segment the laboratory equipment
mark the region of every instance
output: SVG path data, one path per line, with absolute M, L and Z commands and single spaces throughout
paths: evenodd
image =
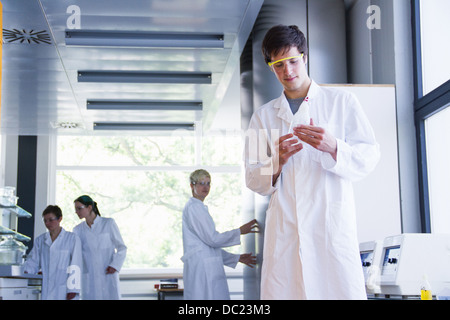
M 39 300 L 41 292 L 40 284 L 34 285 L 32 279 L 22 278 L 16 278 L 0 277 L 0 300 Z M 0 270 L 3 273 L 4 270 Z
M 0 189 L 0 211 L 1 215 L 0 234 L 0 265 L 13 265 L 17 264 L 19 265 L 23 263 L 27 248 L 21 241 L 29 241 L 30 238 L 17 232 L 18 219 L 23 217 L 30 218 L 32 215 L 16 205 L 18 199 L 15 195 L 15 187 L 4 187 Z
M 26 253 L 27 247 L 22 242 L 15 240 L 13 236 L 9 235 L 9 236 L 0 237 L 0 265 L 19 265 L 23 264 Z
M 359 244 L 361 259 L 363 270 L 365 280 L 366 290 L 368 297 L 380 293 L 380 276 L 381 268 L 383 245 L 383 240 L 376 240 L 374 241 L 364 242 Z
M 382 296 L 390 298 L 415 299 L 420 299 L 422 281 L 426 276 L 430 284 L 433 297 L 446 288 L 450 287 L 450 234 L 402 234 L 385 238 L 383 244 L 382 261 L 380 279 L 380 291 Z
M 424 275 L 421 286 L 421 300 L 432 300 L 432 295 L 431 286 L 426 275 Z
M 14 206 L 17 202 L 17 198 L 18 199 L 15 195 L 15 188 L 13 187 L 2 187 L 4 188 L 0 188 L 0 205 L 6 207 L 10 207 Z
M 30 218 L 32 215 L 17 205 L 17 198 L 15 195 L 15 188 L 11 187 L 0 188 L 0 289 L 0 300 L 39 300 L 42 280 L 42 275 L 34 275 L 24 274 L 23 269 L 23 265 L 26 254 L 27 247 L 21 242 L 31 240 L 30 237 L 24 235 L 17 232 L 18 222 L 18 218 Z

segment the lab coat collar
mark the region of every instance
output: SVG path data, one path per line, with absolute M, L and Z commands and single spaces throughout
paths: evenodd
M 205 203 L 200 200 L 194 197 L 191 197 L 191 201 L 197 202 L 202 204 L 203 206 L 208 207 L 204 204 Z
M 100 224 L 100 223 L 102 219 L 102 217 L 97 215 L 93 221 L 92 225 L 90 227 L 87 223 L 85 219 L 84 224 L 84 226 L 88 229 L 92 230 L 93 229 L 99 224 Z
M 289 123 L 293 120 L 293 115 L 286 97 L 283 91 L 281 95 L 275 102 L 274 107 L 279 109 L 277 116 L 283 120 L 287 121 Z
M 275 102 L 274 107 L 279 109 L 277 116 L 282 119 L 290 123 L 293 119 L 293 115 L 286 97 L 283 90 L 281 95 Z M 310 101 L 316 97 L 320 89 L 320 88 L 317 83 L 313 80 L 311 80 L 310 88 L 309 88 L 305 101 L 309 102 Z
M 53 242 L 52 242 L 51 238 L 50 233 L 48 230 L 45 235 L 44 243 L 49 246 L 51 246 Z M 64 236 L 62 235 L 66 232 L 63 227 L 62 229 L 61 227 L 61 230 L 59 234 L 55 240 L 55 241 L 60 238 Z
M 314 99 L 318 94 L 320 90 L 320 86 L 313 80 L 311 80 L 311 84 L 309 89 L 308 92 L 307 96 L 308 100 Z
M 196 202 L 203 203 L 202 201 L 192 196 L 192 198 L 191 196 L 192 201 Z

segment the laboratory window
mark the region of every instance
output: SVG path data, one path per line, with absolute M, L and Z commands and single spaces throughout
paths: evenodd
M 449 198 L 445 193 L 449 186 L 448 182 L 450 175 L 447 165 L 450 159 L 450 151 L 447 145 L 443 142 L 450 137 L 449 125 L 450 117 L 450 61 L 447 56 L 450 49 L 450 44 L 446 41 L 450 36 L 450 21 L 445 14 L 450 8 L 450 2 L 446 0 L 413 0 L 413 36 L 415 66 L 415 121 L 417 133 L 417 143 L 419 171 L 419 184 L 422 228 L 422 232 L 445 233 L 450 232 L 449 224 L 450 220 L 449 210 L 450 204 L 445 198 Z
M 422 0 L 420 3 L 420 16 L 422 59 L 423 96 L 434 90 L 449 80 L 450 70 L 450 60 L 447 58 L 450 51 L 450 24 L 450 19 L 448 19 L 448 12 L 450 12 L 450 1 L 446 0 Z
M 136 269 L 155 268 L 182 268 L 182 210 L 191 193 L 189 182 L 189 173 L 198 168 L 206 168 L 212 176 L 212 189 L 205 201 L 216 224 L 216 229 L 222 232 L 241 226 L 241 214 L 242 176 L 241 172 L 242 148 L 240 136 L 228 133 L 221 136 L 216 134 L 216 139 L 204 139 L 195 135 L 151 136 L 90 137 L 84 136 L 59 136 L 56 140 L 55 191 L 55 201 L 64 211 L 62 226 L 71 231 L 80 221 L 74 211 L 73 200 L 83 194 L 89 194 L 97 203 L 102 216 L 115 218 L 128 249 L 127 258 L 123 267 Z
M 450 198 L 449 194 L 450 186 L 450 145 L 446 142 L 450 141 L 450 107 L 448 107 L 426 119 L 425 122 L 427 154 L 427 166 L 430 217 L 431 233 L 450 233 Z

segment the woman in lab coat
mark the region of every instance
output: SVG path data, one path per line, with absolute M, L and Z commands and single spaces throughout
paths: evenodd
M 370 124 L 359 103 L 353 95 L 340 90 L 319 86 L 309 78 L 306 71 L 307 55 L 306 40 L 296 26 L 277 26 L 268 31 L 263 42 L 263 53 L 273 72 L 285 89 L 280 97 L 271 101 L 255 111 L 250 122 L 246 147 L 246 183 L 250 189 L 262 195 L 270 196 L 270 203 L 266 213 L 261 288 L 261 299 L 366 299 L 366 294 L 358 244 L 352 182 L 363 178 L 374 169 L 379 159 L 379 148 Z M 288 100 L 298 99 L 302 96 L 304 100 L 297 112 L 308 110 L 310 121 L 294 128 L 293 132 L 288 132 L 294 117 Z M 252 142 L 262 148 L 270 147 L 270 152 L 256 152 Z M 266 141 L 250 141 L 252 137 L 264 137 Z M 301 144 L 296 144 L 295 136 L 300 140 Z
M 33 247 L 24 265 L 24 273 L 35 274 L 41 271 L 43 276 L 41 300 L 67 300 L 78 299 L 81 287 L 81 265 L 82 261 L 81 244 L 78 236 L 71 232 L 67 232 L 60 225 L 62 218 L 62 210 L 57 206 L 53 205 L 49 205 L 43 212 L 42 216 L 46 227 L 49 230 L 35 239 Z
M 119 278 L 119 272 L 124 262 L 126 256 L 127 248 L 124 243 L 116 223 L 112 218 L 107 218 L 101 217 L 96 203 L 88 195 L 83 195 L 76 199 L 74 203 L 76 213 L 80 219 L 85 219 L 85 221 L 76 226 L 73 231 L 79 236 L 82 244 L 83 262 L 82 285 L 82 294 L 81 298 L 85 300 L 115 300 L 120 299 Z
M 206 170 L 196 170 L 190 176 L 192 194 L 183 211 L 182 222 L 184 256 L 181 258 L 184 263 L 183 277 L 184 285 L 184 300 L 229 300 L 230 296 L 226 277 L 223 265 L 234 268 L 239 261 L 251 267 L 255 264 L 256 258 L 250 254 L 231 254 L 221 248 L 240 244 L 240 234 L 256 233 L 256 220 L 253 220 L 237 229 L 221 233 L 216 231 L 214 222 L 208 211 L 207 207 L 203 202 L 210 190 L 211 177 Z

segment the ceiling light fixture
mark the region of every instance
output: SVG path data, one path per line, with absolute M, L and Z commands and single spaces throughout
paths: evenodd
M 203 107 L 202 101 L 183 100 L 96 100 L 92 99 L 87 101 L 87 109 L 90 110 L 156 110 L 197 111 L 201 111 Z
M 99 46 L 122 47 L 149 47 L 190 48 L 224 48 L 224 34 L 206 33 L 170 32 L 150 32 L 128 31 L 72 30 L 66 30 L 65 35 L 66 46 Z
M 94 122 L 94 130 L 122 130 L 126 131 L 137 130 L 147 130 L 166 131 L 182 129 L 187 130 L 195 130 L 195 123 L 163 123 L 141 122 Z
M 78 82 L 93 82 L 116 83 L 164 83 L 177 84 L 175 83 L 184 84 L 212 84 L 212 74 L 207 72 L 174 72 L 152 71 L 78 71 Z

